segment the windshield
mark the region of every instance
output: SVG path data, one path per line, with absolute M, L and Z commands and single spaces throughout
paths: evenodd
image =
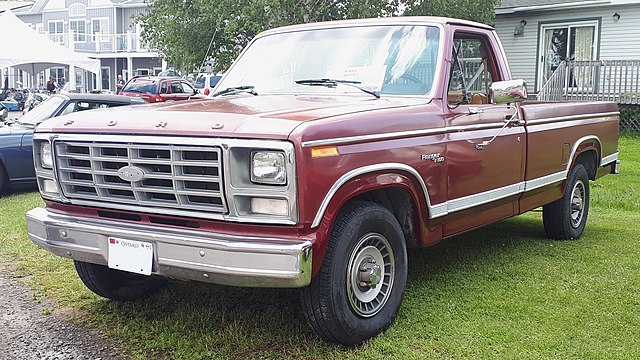
M 26 125 L 35 126 L 52 116 L 55 112 L 65 100 L 64 98 L 57 96 L 53 96 L 40 104 L 28 112 L 19 119 L 18 123 L 22 125 Z
M 340 93 L 361 94 L 362 92 L 349 86 L 304 86 L 295 81 L 315 79 L 331 79 L 353 81 L 363 88 L 385 94 L 412 95 L 425 95 L 431 91 L 438 61 L 438 54 L 440 31 L 436 26 L 377 26 L 325 29 L 293 32 L 270 35 L 257 39 L 238 60 L 218 87 L 219 90 L 239 86 L 253 86 L 257 94 L 274 93 L 322 93 L 333 94 Z
M 157 86 L 156 82 L 152 80 L 142 79 L 133 79 L 123 88 L 122 92 L 140 93 L 144 93 L 153 94 L 157 93 Z

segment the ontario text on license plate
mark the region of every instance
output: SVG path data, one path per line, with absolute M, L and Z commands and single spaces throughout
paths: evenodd
M 108 237 L 108 267 L 114 269 L 147 275 L 151 274 L 153 258 L 153 246 L 151 243 L 111 237 Z

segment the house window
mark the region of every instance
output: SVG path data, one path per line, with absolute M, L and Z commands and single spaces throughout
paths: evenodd
M 78 3 L 73 3 L 69 8 L 69 15 L 70 17 L 81 16 L 85 16 L 86 14 L 86 9 L 85 5 Z
M 61 80 L 63 79 L 67 80 L 65 78 L 65 68 L 63 67 L 55 67 L 50 69 L 50 76 L 54 78 L 55 82 L 59 85 L 61 84 Z
M 61 20 L 58 20 L 54 21 L 49 21 L 48 24 L 48 30 L 50 39 L 55 42 L 63 44 L 62 43 L 64 42 L 63 31 L 63 21 Z
M 69 22 L 69 26 L 72 31 L 73 31 L 74 35 L 74 41 L 79 42 L 85 42 L 86 40 L 86 23 L 84 19 L 80 19 L 82 20 L 70 20 Z
M 596 60 L 598 55 L 598 47 L 599 41 L 598 36 L 599 20 L 590 20 L 577 22 L 546 24 L 542 25 L 541 29 L 539 42 L 540 46 L 539 50 L 540 56 L 538 70 L 538 80 L 537 84 L 539 89 L 546 83 L 563 61 L 589 61 Z M 581 76 L 570 74 L 572 78 L 570 82 L 579 83 L 587 81 L 589 77 Z M 586 84 L 580 84 L 582 88 Z
M 96 42 L 105 43 L 105 44 L 109 42 L 109 18 L 95 18 L 91 20 L 91 33 L 93 36 L 93 41 Z M 107 49 L 110 50 L 112 49 Z
M 111 89 L 110 69 L 110 67 L 102 67 L 101 70 L 101 80 L 102 88 L 103 90 L 107 90 Z

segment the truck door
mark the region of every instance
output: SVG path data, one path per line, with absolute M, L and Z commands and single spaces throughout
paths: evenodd
M 443 236 L 452 235 L 517 213 L 517 199 L 523 188 L 524 172 L 523 160 L 526 138 L 523 126 L 504 122 L 519 114 L 514 104 L 493 105 L 489 88 L 493 81 L 507 80 L 508 72 L 500 68 L 493 51 L 496 39 L 488 34 L 456 31 L 453 40 L 446 98 L 447 108 L 445 118 L 448 139 L 445 157 L 447 184 L 447 209 L 449 214 L 443 228 Z

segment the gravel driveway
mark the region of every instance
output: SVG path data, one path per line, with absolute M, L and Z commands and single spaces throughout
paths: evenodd
M 34 301 L 33 292 L 7 271 L 0 269 L 0 359 L 4 360 L 15 359 L 25 360 L 36 359 L 50 360 L 85 359 L 97 360 L 118 359 L 129 358 L 125 355 L 114 355 L 114 345 L 104 341 L 97 331 L 73 324 L 53 315 L 46 315 L 42 312 L 44 306 Z

